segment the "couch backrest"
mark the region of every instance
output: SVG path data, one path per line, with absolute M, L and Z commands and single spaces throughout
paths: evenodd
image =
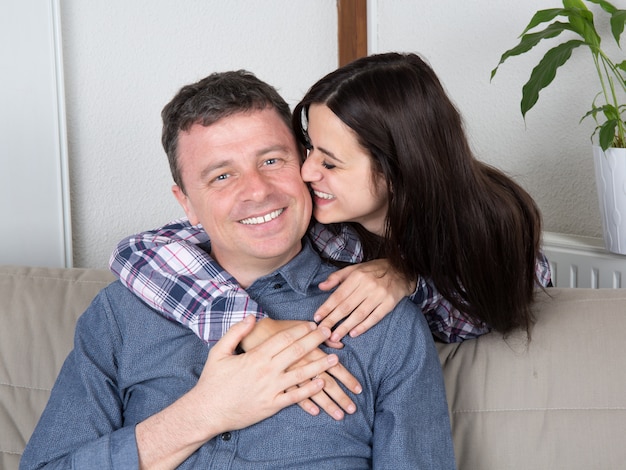
M 114 279 L 110 272 L 102 270 L 33 268 L 0 266 L 0 380 L 0 469 L 16 469 L 23 450 L 47 402 L 52 387 L 64 360 L 72 346 L 75 321 L 99 291 Z
M 537 319 L 530 342 L 519 331 L 505 339 L 494 333 L 457 345 L 440 345 L 439 350 L 445 378 L 452 423 L 454 443 L 459 469 L 475 470 L 532 469 L 626 469 L 626 289 L 558 289 L 554 288 L 540 294 L 535 308 Z
M 537 321 L 530 344 L 519 331 L 505 339 L 494 333 L 460 344 L 438 345 L 445 378 L 458 466 L 460 470 L 611 469 L 624 468 L 626 461 L 626 361 L 624 333 L 626 329 L 626 290 L 554 289 L 540 295 L 535 308 Z M 47 402 L 51 388 L 66 356 L 71 349 L 75 322 L 96 294 L 114 278 L 108 271 L 100 270 L 0 267 L 0 455 L 0 469 L 16 469 L 22 452 Z

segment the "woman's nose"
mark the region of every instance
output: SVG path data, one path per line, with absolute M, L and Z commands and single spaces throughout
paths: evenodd
M 302 179 L 306 182 L 312 182 L 320 180 L 321 175 L 319 170 L 319 166 L 314 162 L 314 158 L 310 156 L 304 160 L 302 165 L 301 170 Z

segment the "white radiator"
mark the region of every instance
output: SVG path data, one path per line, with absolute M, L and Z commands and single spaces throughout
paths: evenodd
M 584 237 L 547 232 L 543 233 L 543 247 L 551 267 L 553 284 L 557 287 L 606 288 L 626 288 L 626 256 L 610 253 L 605 249 L 603 240 L 598 238 Z

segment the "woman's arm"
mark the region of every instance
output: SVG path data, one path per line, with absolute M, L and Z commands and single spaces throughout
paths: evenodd
M 319 285 L 322 290 L 337 289 L 317 311 L 313 320 L 331 328 L 343 320 L 335 329 L 328 344 L 335 347 L 340 347 L 340 341 L 347 333 L 354 338 L 366 331 L 377 323 L 392 310 L 403 297 L 408 295 L 422 310 L 427 320 L 433 336 L 447 343 L 458 342 L 475 338 L 491 331 L 490 326 L 478 320 L 469 318 L 465 313 L 458 310 L 440 294 L 431 279 L 419 277 L 416 288 L 392 268 L 386 260 L 377 260 L 345 268 L 336 272 L 325 282 Z M 318 224 L 313 227 L 310 233 L 311 238 L 316 245 L 327 257 L 348 262 L 353 262 L 362 256 L 360 244 L 356 235 L 344 224 L 339 232 L 334 232 Z M 535 268 L 538 287 L 546 287 L 551 285 L 551 273 L 549 263 L 544 253 L 540 252 L 537 258 Z
M 208 247 L 209 238 L 201 226 L 193 226 L 185 219 L 180 219 L 154 230 L 127 237 L 118 244 L 110 259 L 110 268 L 130 290 L 152 307 L 169 318 L 184 324 L 207 343 L 219 340 L 228 329 L 248 315 L 253 315 L 258 319 L 265 316 L 258 304 L 250 299 L 232 276 L 220 267 L 201 246 Z
M 181 219 L 154 230 L 128 237 L 119 243 L 110 260 L 110 268 L 130 290 L 161 314 L 186 326 L 207 343 L 218 341 L 230 327 L 252 314 L 258 319 L 265 317 L 261 307 L 251 299 L 232 276 L 221 268 L 208 254 L 208 236 L 201 226 L 193 226 L 185 219 Z M 360 393 L 360 384 L 343 365 L 338 364 L 323 376 L 325 383 L 323 391 L 299 405 L 312 415 L 319 414 L 320 408 L 337 419 L 343 419 L 343 411 L 353 413 L 356 406 L 336 381 L 341 383 L 354 393 Z M 286 328 L 274 322 L 268 334 L 264 326 L 254 328 L 248 341 L 258 344 L 273 334 Z M 320 359 L 324 353 L 319 349 L 307 355 L 299 364 L 306 364 Z

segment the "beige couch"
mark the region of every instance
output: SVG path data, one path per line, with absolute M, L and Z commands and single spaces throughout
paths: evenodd
M 521 333 L 504 340 L 495 333 L 457 345 L 441 345 L 439 349 L 446 382 L 458 465 L 460 469 L 484 470 L 489 469 L 626 469 L 626 316 L 626 290 L 550 289 L 550 297 L 540 294 L 537 306 L 538 321 L 529 344 Z M 13 267 L 0 267 L 0 469 L 17 468 L 20 455 L 44 407 L 58 371 L 71 346 L 75 321 L 98 291 L 114 279 L 107 271 Z

